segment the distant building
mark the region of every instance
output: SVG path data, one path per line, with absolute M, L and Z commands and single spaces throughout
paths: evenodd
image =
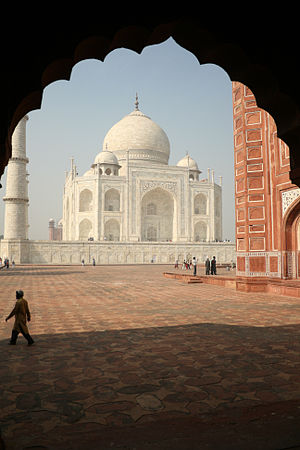
M 101 152 L 96 157 L 90 169 L 80 177 L 73 162 L 65 181 L 63 205 L 63 239 L 70 241 L 84 241 L 90 239 L 97 241 L 144 242 L 222 242 L 222 188 L 214 179 L 214 170 L 210 171 L 207 178 L 200 179 L 201 172 L 196 161 L 187 153 L 174 167 L 168 164 L 170 149 L 169 139 L 164 131 L 138 108 L 137 100 L 135 110 L 114 125 L 105 136 Z
M 52 241 L 61 241 L 62 239 L 62 225 L 61 221 L 59 222 L 57 227 L 56 228 L 54 219 L 49 219 L 49 240 Z

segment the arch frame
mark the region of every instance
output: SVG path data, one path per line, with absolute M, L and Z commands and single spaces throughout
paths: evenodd
M 200 219 L 194 223 L 193 226 L 193 241 L 196 242 L 207 242 L 209 239 L 208 233 L 209 231 L 209 227 L 206 221 Z M 205 239 L 201 239 L 201 235 L 199 240 L 196 239 L 197 226 L 200 225 L 204 225 L 205 227 Z
M 282 278 L 287 279 L 299 278 L 300 276 L 299 270 L 300 270 L 299 250 L 298 233 L 298 229 L 300 222 L 300 195 L 291 203 L 287 209 L 283 218 L 281 236 L 281 243 L 282 265 Z
M 91 220 L 89 218 L 85 217 L 79 221 L 77 229 L 78 231 L 78 240 L 81 241 L 87 240 L 91 237 L 91 232 L 93 232 L 93 224 Z M 86 223 L 90 225 L 90 226 L 88 230 L 88 234 L 83 236 L 81 232 L 81 225 Z
M 146 210 L 144 217 L 145 219 L 147 216 L 147 204 L 143 205 L 145 201 L 145 197 L 150 196 L 152 192 L 157 192 L 161 191 L 162 193 L 167 195 L 168 197 L 172 199 L 173 214 L 172 223 L 172 241 L 177 240 L 178 215 L 177 210 L 177 199 L 175 193 L 170 190 L 164 188 L 160 186 L 155 186 L 142 194 L 139 203 L 138 208 L 140 212 L 139 217 L 139 222 L 138 226 L 139 230 L 138 232 L 140 240 L 142 241 L 144 232 L 143 231 L 143 206 Z M 156 222 L 159 222 L 160 215 L 156 214 L 155 216 Z M 152 199 L 150 198 L 150 202 L 153 203 Z M 157 209 L 156 212 L 157 214 Z
M 121 239 L 121 221 L 114 217 L 107 217 L 105 221 L 104 222 L 104 227 L 103 232 L 104 240 L 108 241 L 112 241 L 116 242 L 117 241 L 119 242 Z M 110 223 L 117 224 L 118 231 L 117 229 L 118 239 L 111 239 L 107 237 L 111 235 L 112 235 L 112 233 L 108 233 L 109 229 L 107 228 Z
M 209 197 L 207 194 L 200 192 L 193 196 L 193 214 L 196 215 L 203 215 L 207 216 L 208 212 Z M 201 212 L 202 210 L 200 207 L 202 202 L 198 202 L 201 204 L 196 207 L 196 199 L 198 198 L 203 198 L 205 201 L 205 212 Z M 196 210 L 199 211 L 200 209 L 200 212 L 196 212 Z M 203 204 L 204 206 L 204 201 Z M 203 209 L 204 211 L 204 208 Z
M 93 211 L 93 207 L 94 197 L 93 193 L 91 190 L 91 189 L 85 187 L 79 191 L 79 212 L 91 212 Z M 88 208 L 84 207 L 83 209 L 83 203 L 86 204 L 87 202 L 87 200 L 89 200 L 88 204 Z M 87 194 L 89 198 L 87 199 L 82 198 Z
M 114 187 L 110 187 L 106 189 L 104 193 L 104 211 L 107 212 L 120 212 L 121 210 L 121 191 Z M 112 210 L 107 207 L 109 206 L 108 203 L 110 201 L 114 201 L 118 203 L 118 209 L 114 209 L 114 205 Z M 116 193 L 118 196 L 119 197 L 111 200 L 109 200 L 109 197 L 111 193 Z
M 294 51 L 287 52 L 297 41 L 297 27 L 291 26 L 294 19 L 290 16 L 285 25 L 279 10 L 277 18 L 281 25 L 280 41 L 268 14 L 263 23 L 263 31 L 260 22 L 253 21 L 251 25 L 251 35 L 244 34 L 243 39 L 223 21 L 206 19 L 202 22 L 188 14 L 159 14 L 152 18 L 136 15 L 134 21 L 130 14 L 124 14 L 121 21 L 116 18 L 108 23 L 95 25 L 89 19 L 86 26 L 81 21 L 77 24 L 76 12 L 72 12 L 74 20 L 69 19 L 56 24 L 54 37 L 51 20 L 48 26 L 38 14 L 26 19 L 26 23 L 20 23 L 14 30 L 14 39 L 7 41 L 4 35 L 1 42 L 5 42 L 6 47 L 4 69 L 1 74 L 3 87 L 12 86 L 15 95 L 8 95 L 5 91 L 1 97 L 4 115 L 0 123 L 0 175 L 1 177 L 11 155 L 11 138 L 15 128 L 23 116 L 36 109 L 40 109 L 44 89 L 50 84 L 59 80 L 70 80 L 72 69 L 78 62 L 92 58 L 103 61 L 112 50 L 123 47 L 141 53 L 146 46 L 158 44 L 171 37 L 181 46 L 192 53 L 201 64 L 216 64 L 226 71 L 232 81 L 239 81 L 247 86 L 253 91 L 259 106 L 269 112 L 275 119 L 279 136 L 292 150 L 291 179 L 294 184 L 300 186 L 300 98 L 296 95 L 299 76 L 295 59 L 290 57 Z M 18 44 L 26 34 L 26 76 L 20 77 L 19 72 L 15 70 L 14 62 Z M 41 21 L 44 27 L 39 27 L 39 38 L 40 52 L 37 56 L 36 36 L 37 26 Z M 253 35 L 259 36 L 263 32 L 269 39 L 253 39 Z M 269 42 L 273 42 L 276 53 L 270 49 Z M 264 13 L 260 11 L 260 20 L 264 19 Z M 280 70 L 283 65 L 288 70 Z

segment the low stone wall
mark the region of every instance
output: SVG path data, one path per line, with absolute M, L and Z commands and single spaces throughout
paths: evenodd
M 185 258 L 191 259 L 194 255 L 200 263 L 204 262 L 208 255 L 211 259 L 214 255 L 220 263 L 229 263 L 236 260 L 235 244 L 226 242 L 210 243 L 176 243 L 172 242 L 160 243 L 143 243 L 135 242 L 131 243 L 117 242 L 57 241 L 3 240 L 0 243 L 0 255 L 3 259 L 7 256 L 11 262 L 13 260 L 18 264 L 22 263 L 41 264 L 80 264 L 83 258 L 86 264 L 91 264 L 94 257 L 96 264 L 146 264 L 150 263 L 169 264 L 173 264 L 177 258 L 181 264 Z

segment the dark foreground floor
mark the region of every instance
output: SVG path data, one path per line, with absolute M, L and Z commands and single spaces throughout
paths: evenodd
M 300 449 L 300 302 L 298 298 L 238 293 L 221 287 L 202 284 L 189 285 L 162 277 L 164 266 L 110 266 L 106 267 L 21 267 L 0 273 L 0 313 L 3 320 L 0 329 L 0 391 L 0 428 L 6 449 L 20 450 L 27 449 L 79 450 L 83 449 L 190 450 L 194 449 L 225 450 Z M 23 288 L 33 316 L 29 325 L 36 344 L 28 348 L 22 336 L 15 347 L 6 345 L 13 322 L 4 322 L 14 303 L 14 290 Z

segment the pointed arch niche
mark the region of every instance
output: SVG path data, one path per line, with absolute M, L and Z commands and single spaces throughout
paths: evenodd
M 92 237 L 92 231 L 93 229 L 91 221 L 87 219 L 84 219 L 80 222 L 79 227 L 79 240 L 86 240 L 91 237 Z
M 104 237 L 106 241 L 120 241 L 120 224 L 118 220 L 114 219 L 109 219 L 109 220 L 105 222 L 104 229 Z
M 200 193 L 194 197 L 194 214 L 205 215 L 207 214 L 207 195 Z
M 93 207 L 93 196 L 92 192 L 88 189 L 85 189 L 80 192 L 79 205 L 79 211 L 82 212 L 92 211 Z
M 114 188 L 108 189 L 105 193 L 104 207 L 105 211 L 120 211 L 120 194 L 118 190 Z
M 146 193 L 142 198 L 141 207 L 141 241 L 154 241 L 165 242 L 174 240 L 174 221 L 175 202 L 171 193 L 161 188 L 155 188 Z

